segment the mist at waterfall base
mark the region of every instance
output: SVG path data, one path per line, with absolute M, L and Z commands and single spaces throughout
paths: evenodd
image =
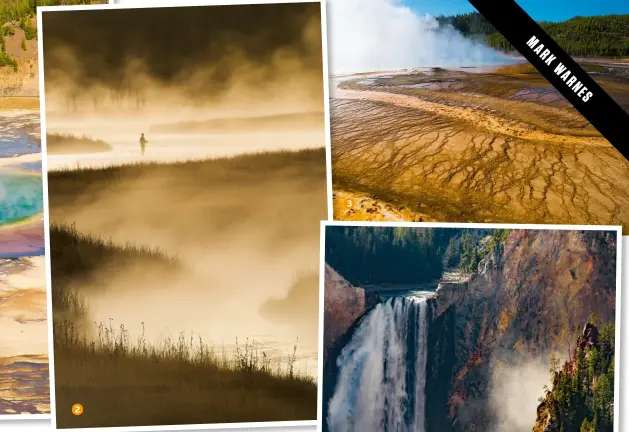
M 328 406 L 327 425 L 330 432 L 342 432 L 374 430 L 405 432 L 425 432 L 425 391 L 427 356 L 427 328 L 428 304 L 425 297 L 392 297 L 375 307 L 363 320 L 337 360 L 339 370 L 337 384 Z
M 450 25 L 441 25 L 434 17 L 414 11 L 395 0 L 333 0 L 328 3 L 328 29 L 330 72 L 335 74 L 386 71 L 423 67 L 449 67 L 478 66 L 511 63 L 514 58 L 466 37 Z

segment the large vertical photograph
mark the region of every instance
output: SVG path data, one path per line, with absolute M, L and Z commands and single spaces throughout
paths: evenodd
M 344 222 L 325 223 L 324 244 L 323 332 L 322 432 L 386 431 L 409 432 L 506 432 L 610 432 L 618 430 L 618 391 L 620 292 L 620 255 L 621 227 L 487 225 Z
M 466 0 L 441 1 L 429 0 L 331 0 L 329 5 L 332 161 L 334 219 L 353 221 L 406 221 L 583 224 L 609 224 L 626 226 L 629 222 L 629 162 Z M 629 108 L 629 3 L 616 1 L 579 3 L 542 2 L 518 0 L 518 4 L 625 110 Z
M 45 96 L 43 104 L 50 233 L 51 293 L 53 321 L 54 367 L 52 404 L 57 428 L 86 428 L 146 426 L 241 424 L 316 424 L 317 411 L 320 221 L 326 218 L 326 127 L 324 103 L 323 10 L 320 1 L 207 6 L 158 7 L 117 5 L 59 10 L 40 8 Z
M 0 329 L 0 419 L 14 419 L 18 417 L 46 416 L 50 414 L 49 397 L 44 246 L 44 228 L 39 104 L 38 90 L 39 78 L 36 7 L 42 5 L 93 4 L 107 1 L 73 0 L 4 0 L 0 4 Z

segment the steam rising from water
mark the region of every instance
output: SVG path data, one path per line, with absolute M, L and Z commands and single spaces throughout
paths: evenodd
M 337 74 L 342 73 L 368 72 L 423 67 L 447 67 L 474 66 L 509 62 L 509 57 L 478 42 L 466 38 L 451 26 L 440 26 L 435 18 L 427 15 L 422 16 L 393 0 L 330 0 L 329 5 L 329 33 L 330 71 Z
M 213 118 L 250 117 L 302 112 L 323 111 L 322 75 L 321 20 L 318 14 L 310 19 L 299 34 L 295 34 L 295 43 L 299 43 L 299 48 L 292 46 L 278 46 L 268 61 L 260 62 L 251 57 L 235 43 L 225 47 L 225 54 L 216 61 L 210 61 L 202 56 L 191 63 L 181 63 L 181 69 L 176 78 L 166 82 L 155 77 L 155 65 L 136 57 L 129 57 L 123 67 L 111 71 L 112 77 L 92 74 L 85 65 L 89 63 L 103 64 L 102 69 L 108 68 L 98 48 L 88 59 L 73 45 L 74 40 L 61 41 L 53 40 L 45 46 L 43 53 L 47 66 L 45 73 L 46 111 L 49 129 L 51 116 L 56 115 L 52 124 L 55 129 L 59 128 L 59 122 L 69 119 L 76 125 L 86 120 L 105 120 L 111 125 L 131 123 L 146 131 L 147 126 L 180 121 L 205 120 Z M 230 77 L 216 88 L 216 74 Z M 165 62 L 173 61 L 166 55 Z M 213 44 L 210 36 L 208 45 Z
M 242 344 L 254 340 L 260 350 L 275 359 L 281 355 L 284 360 L 298 344 L 296 371 L 317 376 L 317 277 L 308 279 L 305 288 L 293 293 L 296 275 L 317 275 L 319 225 L 312 222 L 325 217 L 325 182 L 318 174 L 284 177 L 264 181 L 209 185 L 201 181 L 196 187 L 176 173 L 155 171 L 136 178 L 121 180 L 119 185 L 71 196 L 51 207 L 51 221 L 58 223 L 73 223 L 81 233 L 95 233 L 120 245 L 128 243 L 158 248 L 186 264 L 186 272 L 154 276 L 155 269 L 131 262 L 112 273 L 107 266 L 93 275 L 94 286 L 83 284 L 78 288 L 89 306 L 89 328 L 93 329 L 92 322 L 125 326 L 133 342 L 143 335 L 148 342 L 158 344 L 169 337 L 176 339 L 181 332 L 200 337 L 220 352 L 225 345 L 229 354 L 236 339 Z M 288 299 L 281 304 L 290 311 L 301 310 L 298 316 L 281 316 L 273 309 L 263 316 L 259 309 L 271 299 Z M 310 293 L 315 293 L 314 303 L 303 305 L 311 299 Z M 285 211 L 293 207 L 307 211 Z M 305 179 L 306 185 L 294 178 Z
M 97 337 L 93 322 L 124 327 L 131 341 L 142 338 L 153 344 L 191 334 L 228 355 L 237 339 L 241 346 L 254 340 L 257 348 L 274 360 L 281 355 L 283 363 L 297 344 L 295 371 L 317 375 L 317 302 L 304 305 L 318 286 L 316 282 L 295 293 L 295 275 L 317 274 L 319 222 L 325 214 L 325 163 L 315 157 L 311 163 L 280 168 L 271 175 L 245 176 L 224 164 L 206 179 L 183 176 L 177 167 L 153 166 L 133 169 L 135 174 L 118 176 L 114 183 L 96 181 L 87 188 L 66 189 L 51 177 L 51 189 L 57 190 L 51 206 L 52 223 L 74 224 L 79 232 L 99 236 L 118 245 L 130 244 L 156 247 L 185 264 L 186 272 L 157 277 L 141 262 L 130 262 L 113 273 L 104 265 L 103 274 L 93 274 L 94 283 L 77 287 L 88 307 L 90 316 L 85 325 Z M 80 32 L 54 32 L 54 25 L 44 25 L 50 36 L 44 50 L 46 69 L 46 132 L 86 136 L 107 142 L 112 151 L 54 155 L 48 158 L 48 169 L 80 169 L 151 161 L 159 163 L 308 148 L 322 148 L 325 141 L 320 9 L 318 5 L 300 28 L 294 24 L 293 44 L 274 42 L 273 32 L 261 32 L 269 37 L 255 37 L 230 29 L 219 31 L 203 24 L 183 33 L 199 35 L 192 43 L 200 49 L 187 55 L 156 51 L 154 41 L 139 50 L 147 38 L 139 38 L 113 57 L 127 60 L 111 63 L 104 45 L 87 52 Z M 275 302 L 307 313 L 285 316 L 273 309 L 260 312 L 264 305 Z M 185 124 L 208 121 L 220 127 L 195 130 Z M 141 132 L 148 138 L 146 154 L 141 153 L 139 142 Z M 251 154 L 251 171 L 266 168 Z M 276 120 L 290 114 L 316 120 Z M 99 23 L 103 35 L 118 27 Z M 91 174 L 77 173 L 77 178 L 92 180 Z M 271 44 L 262 56 L 255 48 Z M 138 25 L 156 26 L 141 19 Z M 167 133 L 154 131 L 167 125 Z M 239 127 L 225 127 L 235 121 Z M 158 62 L 149 53 L 159 54 Z M 290 164 L 296 159 L 285 155 Z M 164 75 L 162 65 L 171 72 Z
M 331 432 L 340 432 L 376 430 L 403 432 L 425 432 L 425 392 L 427 353 L 427 303 L 425 298 L 413 297 L 396 297 L 376 306 L 363 321 L 337 360 L 339 371 L 338 383 L 329 405 L 328 425 Z

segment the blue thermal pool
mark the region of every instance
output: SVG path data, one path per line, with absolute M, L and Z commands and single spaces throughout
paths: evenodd
M 37 175 L 9 173 L 4 173 L 0 172 L 0 224 L 10 223 L 36 215 L 43 212 L 43 189 L 41 176 Z

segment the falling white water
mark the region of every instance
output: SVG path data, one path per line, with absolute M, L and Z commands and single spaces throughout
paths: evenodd
M 337 363 L 339 369 L 336 387 L 328 408 L 328 424 L 330 432 L 345 432 L 377 430 L 387 432 L 424 432 L 426 367 L 427 361 L 427 298 L 413 297 L 396 297 L 377 305 L 365 318 L 339 356 Z
M 428 306 L 425 298 L 412 297 L 411 300 L 419 304 L 419 318 L 417 321 L 417 338 L 418 342 L 416 356 L 416 365 L 415 369 L 416 373 L 415 384 L 415 406 L 413 423 L 415 427 L 414 430 L 422 432 L 425 431 L 425 404 L 426 400 L 425 393 L 427 357 L 427 312 Z

